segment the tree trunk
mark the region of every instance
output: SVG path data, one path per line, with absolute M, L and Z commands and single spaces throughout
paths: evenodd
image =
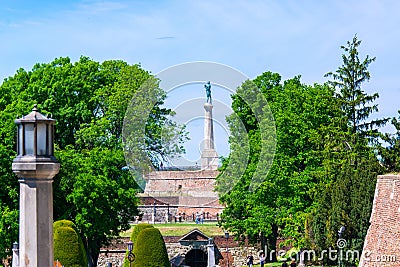
M 97 263 L 99 255 L 99 250 L 97 250 L 89 249 L 88 258 L 88 266 L 91 267 L 96 267 L 97 265 Z
M 87 250 L 88 266 L 89 267 L 97 267 L 97 262 L 99 257 L 100 249 L 100 244 L 96 244 L 99 242 L 93 241 L 92 242 L 88 242 Z
M 268 262 L 276 262 L 277 260 L 276 249 L 277 251 L 277 242 L 278 230 L 278 226 L 275 224 L 271 224 L 272 232 L 267 238 L 267 244 L 268 252 L 265 253 Z

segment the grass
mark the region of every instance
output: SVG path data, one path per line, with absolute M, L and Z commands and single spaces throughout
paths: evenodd
M 182 236 L 186 234 L 192 230 L 196 228 L 203 232 L 206 235 L 212 237 L 220 235 L 224 235 L 222 228 L 218 227 L 216 222 L 206 222 L 203 224 L 189 223 L 185 223 L 170 223 L 158 224 L 154 224 L 154 228 L 155 227 L 160 230 L 161 234 L 164 236 Z M 128 237 L 131 235 L 134 225 L 132 225 L 131 229 L 125 232 L 121 233 L 121 237 Z
M 279 267 L 283 264 L 281 263 L 268 263 L 270 264 L 265 264 L 264 267 Z M 260 267 L 260 265 L 259 264 L 255 264 L 255 265 L 252 266 L 254 267 Z M 321 266 L 308 266 L 307 264 L 307 267 L 323 267 Z M 249 267 L 246 265 L 242 266 L 245 267 Z

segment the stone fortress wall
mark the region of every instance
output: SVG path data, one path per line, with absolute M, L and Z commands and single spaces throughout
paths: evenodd
M 173 171 L 161 171 L 150 172 L 145 178 L 146 182 L 146 187 L 144 193 L 140 194 L 141 202 L 140 209 L 143 214 L 142 221 L 166 222 L 175 220 L 192 221 L 197 214 L 200 214 L 204 220 L 217 220 L 223 208 L 219 203 L 217 192 L 214 191 L 215 181 L 218 171 L 214 170 Z
M 229 267 L 240 267 L 246 265 L 246 257 L 250 254 L 254 256 L 256 265 L 258 262 L 258 256 L 259 251 L 256 247 L 245 245 L 241 245 L 231 237 L 227 240 L 222 236 L 217 236 L 213 238 L 216 246 L 219 248 L 223 257 L 220 261 L 218 266 L 223 267 L 228 266 L 228 257 L 229 259 Z M 126 251 L 126 243 L 128 242 L 128 238 L 122 238 L 114 243 L 107 248 L 102 248 L 99 257 L 97 267 L 106 267 L 110 262 L 113 267 L 122 267 Z M 178 241 L 179 237 L 164 237 L 165 242 L 168 254 L 170 259 L 178 254 L 183 255 L 190 251 L 190 247 L 180 245 Z M 228 255 L 226 252 L 226 247 L 228 247 Z

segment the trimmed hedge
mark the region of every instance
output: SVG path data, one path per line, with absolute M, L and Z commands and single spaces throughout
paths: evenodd
M 137 239 L 137 238 L 139 234 L 143 229 L 150 228 L 154 228 L 153 225 L 146 223 L 140 223 L 136 225 L 135 225 L 132 231 L 132 233 L 130 239 L 134 244 L 135 247 Z M 129 262 L 127 258 L 128 254 L 128 250 L 126 250 L 126 254 L 125 255 L 123 267 L 129 267 Z
M 154 228 L 153 226 L 147 223 L 142 223 L 135 225 L 135 227 L 134 227 L 130 238 L 133 243 L 136 244 L 137 238 L 139 234 L 143 229 L 150 228 Z
M 151 228 L 147 228 L 140 231 L 137 237 L 137 241 L 135 245 L 133 251 L 136 257 L 135 261 L 133 262 L 133 266 L 138 267 L 144 267 L 142 266 L 151 267 L 170 267 L 167 250 L 162 236 L 159 230 L 153 227 Z
M 82 241 L 79 235 L 76 227 L 74 223 L 67 220 L 55 221 L 53 225 L 54 243 L 54 261 L 58 260 L 65 267 L 88 267 L 88 262 L 86 252 Z

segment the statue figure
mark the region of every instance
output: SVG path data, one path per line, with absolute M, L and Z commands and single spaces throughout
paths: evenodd
M 207 98 L 206 102 L 208 103 L 212 103 L 211 92 L 211 85 L 209 80 L 204 86 L 206 90 L 206 94 Z

